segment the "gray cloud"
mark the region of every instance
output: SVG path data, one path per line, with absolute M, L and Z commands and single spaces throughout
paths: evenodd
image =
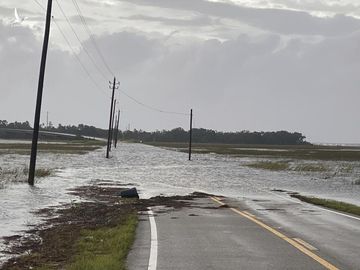
M 218 24 L 218 21 L 214 22 L 216 21 L 208 16 L 197 16 L 193 18 L 189 19 L 166 18 L 164 17 L 157 17 L 142 15 L 132 15 L 134 16 L 124 17 L 120 17 L 121 19 L 146 21 L 151 22 L 157 22 L 168 25 L 177 26 L 210 26 L 214 24 L 214 23 Z
M 78 24 L 82 24 L 82 21 L 80 17 L 78 16 L 70 16 L 69 19 L 72 23 Z M 87 24 L 93 25 L 98 23 L 98 20 L 94 19 L 95 18 L 87 17 L 85 16 L 84 18 Z
M 166 1 L 158 0 L 122 0 L 140 5 L 160 7 L 164 8 L 185 10 L 198 12 L 205 15 L 223 18 L 235 19 L 252 26 L 273 32 L 284 34 L 313 35 L 333 36 L 349 34 L 360 29 L 360 20 L 350 17 L 342 15 L 338 15 L 333 18 L 329 17 L 323 18 L 315 17 L 306 12 L 280 9 L 270 9 L 250 8 L 226 3 L 214 2 L 210 2 L 203 0 Z
M 318 21 L 338 28 L 332 34 L 312 42 L 297 34 L 304 26 L 295 27 L 295 32 L 289 28 L 289 35 L 286 40 L 271 27 L 273 33 L 265 33 L 255 36 L 241 34 L 224 42 L 214 39 L 204 40 L 174 36 L 175 42 L 167 42 L 167 36 L 132 30 L 94 36 L 98 45 L 121 83 L 121 87 L 129 94 L 150 105 L 166 110 L 186 112 L 192 107 L 195 112 L 195 126 L 224 130 L 277 130 L 282 129 L 304 132 L 312 141 L 359 142 L 360 126 L 352 123 L 358 107 L 360 78 L 357 73 L 360 68 L 359 46 L 360 42 L 360 31 L 343 31 L 344 20 L 349 18 L 336 17 L 328 20 L 316 18 L 306 25 L 313 25 Z M 100 87 L 95 87 L 72 55 L 51 45 L 49 53 L 45 84 L 43 111 L 49 111 L 52 122 L 67 124 L 87 123 L 106 128 L 110 91 L 107 84 L 112 77 L 102 65 L 91 42 L 86 40 L 84 44 L 109 78 L 102 78 L 82 50 L 78 55 Z M 42 41 L 29 28 L 4 26 L 0 21 L 0 79 L 1 83 L 0 118 L 11 120 L 32 121 L 35 99 Z M 186 117 L 160 114 L 141 107 L 120 93 L 120 103 L 123 110 L 122 129 L 130 122 L 132 127 L 150 130 L 182 126 L 187 129 L 188 121 Z M 217 6 L 194 0 L 193 16 L 197 12 L 206 17 L 223 17 L 244 21 L 248 17 L 239 15 L 239 9 L 235 8 L 235 13 L 226 10 L 231 5 L 222 5 L 223 9 L 213 10 Z M 148 3 L 190 11 L 190 1 L 146 1 Z M 182 18 L 174 16 L 169 9 L 169 18 L 181 21 L 162 21 L 162 15 L 154 14 L 150 17 L 136 17 L 165 23 L 181 23 Z M 287 20 L 314 18 L 307 14 L 288 12 L 286 17 L 281 17 L 285 25 Z M 265 14 L 256 9 L 244 9 L 245 14 Z M 265 24 L 274 15 L 271 9 L 269 15 L 261 24 Z M 262 16 L 249 20 L 261 20 Z M 324 34 L 325 30 L 316 29 Z M 142 6 L 145 1 L 138 1 Z M 298 14 L 293 18 L 290 14 Z

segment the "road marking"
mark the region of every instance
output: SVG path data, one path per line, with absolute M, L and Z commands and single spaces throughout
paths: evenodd
M 220 198 L 216 197 L 212 197 L 210 198 L 216 202 L 221 205 L 225 205 L 226 204 L 222 202 Z
M 268 193 L 283 199 L 294 202 L 298 204 L 305 205 L 310 205 L 315 208 L 332 213 L 338 215 L 342 216 L 356 220 L 360 221 L 360 218 L 347 214 L 333 210 L 313 204 L 309 203 L 303 202 L 297 199 L 297 200 L 290 198 L 277 194 L 274 192 L 268 192 L 266 193 Z M 266 191 L 264 189 L 265 193 Z
M 247 211 L 244 211 L 242 212 L 252 217 L 254 217 L 256 216 L 252 214 Z
M 150 207 L 148 211 L 150 225 L 151 233 L 151 241 L 150 254 L 148 266 L 148 270 L 156 270 L 157 268 L 158 247 L 157 228 L 155 218 L 153 212 Z
M 336 211 L 332 210 L 322 207 L 315 205 L 311 205 L 313 206 L 324 211 L 325 211 L 336 214 L 342 216 L 356 220 L 360 221 L 360 218 L 350 215 L 346 214 Z
M 215 196 L 214 198 L 219 201 L 221 201 L 223 200 L 219 197 L 217 197 Z
M 339 270 L 338 268 L 333 265 L 317 255 L 310 250 L 305 247 L 294 240 L 288 237 L 282 233 L 267 225 L 256 218 L 249 215 L 235 208 L 228 208 L 230 209 L 234 212 L 248 219 L 253 222 L 272 233 L 288 243 L 316 261 L 327 269 L 330 270 Z M 213 197 L 211 197 L 212 200 L 222 205 L 224 205 L 224 203 Z
M 319 250 L 313 246 L 305 241 L 299 238 L 293 238 L 293 240 L 294 240 L 302 245 L 312 251 L 314 251 Z
M 250 187 L 254 188 L 259 191 L 262 192 L 275 196 L 296 204 L 305 205 L 305 204 L 308 205 L 308 204 L 315 208 L 332 213 L 338 215 L 342 216 L 359 221 L 360 221 L 360 218 L 351 215 L 336 211 L 332 210 L 316 205 L 308 203 L 303 202 L 297 199 L 289 198 L 289 197 L 278 194 L 276 192 L 267 190 L 258 186 L 255 183 L 251 184 L 245 181 L 243 181 L 243 183 Z

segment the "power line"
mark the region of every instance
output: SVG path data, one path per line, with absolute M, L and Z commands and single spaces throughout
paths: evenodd
M 39 6 L 45 11 L 46 11 L 45 7 L 40 3 L 36 0 L 34 0 L 37 4 Z
M 69 19 L 66 15 L 59 2 L 57 1 L 59 0 L 55 0 L 61 12 L 65 18 L 70 27 L 76 38 L 79 42 L 81 47 L 83 50 L 87 55 L 93 64 L 100 73 L 104 78 L 105 80 L 109 80 L 108 79 L 104 72 L 99 67 L 93 58 L 88 51 L 85 46 L 83 46 L 82 42 L 75 30 L 71 23 Z
M 72 0 L 73 3 L 76 9 L 81 20 L 83 26 L 85 30 L 88 34 L 92 43 L 93 43 L 94 47 L 95 48 L 103 63 L 107 70 L 114 76 L 115 76 L 111 69 L 107 63 L 104 56 L 98 46 L 93 36 L 94 36 L 86 21 L 85 17 L 84 17 L 78 4 L 76 0 Z
M 119 89 L 119 91 L 139 105 L 140 105 L 146 108 L 160 113 L 182 115 L 189 116 L 190 114 L 159 109 L 144 103 L 133 97 L 129 95 L 125 90 Z M 88 32 L 89 36 L 103 61 L 109 72 L 112 73 L 111 69 L 107 65 L 105 60 L 102 56 L 101 52 L 98 48 L 92 34 L 80 9 L 76 1 L 77 0 L 72 0 L 77 10 L 83 24 L 84 28 Z M 72 47 L 70 43 L 63 32 L 60 27 L 54 19 L 54 21 L 60 32 L 79 63 L 83 69 L 86 74 L 88 75 L 91 80 L 98 88 L 102 89 L 93 78 Z M 57 3 L 64 16 L 67 20 L 75 35 L 79 41 L 83 49 L 84 49 L 79 38 L 71 24 L 58 2 L 58 0 L 55 0 Z M 42 5 L 36 0 L 33 0 L 43 9 L 44 9 Z M 102 92 L 106 93 L 105 91 Z
M 119 89 L 123 94 L 138 104 L 144 107 L 157 112 L 162 113 L 169 114 L 184 115 L 189 116 L 189 114 L 188 113 L 184 113 L 171 111 L 162 110 L 146 104 L 127 94 L 124 90 L 120 89 Z
M 54 22 L 58 28 L 58 29 L 68 45 L 72 52 L 75 58 L 79 63 L 82 68 L 87 75 L 94 84 L 96 87 L 96 89 L 102 89 L 98 84 L 95 79 L 91 76 L 90 72 L 87 70 L 85 66 L 81 61 L 79 57 L 71 46 L 70 42 L 68 40 L 63 32 L 56 21 L 54 19 Z M 104 90 L 102 91 L 105 93 L 107 93 Z
M 103 88 L 99 86 L 95 79 L 91 76 L 90 72 L 86 69 L 85 65 L 84 65 L 79 57 L 71 45 L 69 41 L 59 25 L 55 19 L 53 17 L 53 20 L 59 31 L 62 36 L 67 44 L 70 50 L 71 50 L 74 57 L 78 62 L 87 76 L 90 78 L 91 82 L 95 85 L 97 90 L 101 89 Z M 41 8 L 45 11 L 45 9 L 42 5 L 41 3 L 40 3 L 36 0 L 34 0 L 39 6 Z M 101 91 L 106 94 L 108 94 L 103 90 Z

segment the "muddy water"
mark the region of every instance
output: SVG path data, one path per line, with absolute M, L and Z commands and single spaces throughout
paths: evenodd
M 186 194 L 193 191 L 201 191 L 239 198 L 258 196 L 271 196 L 271 189 L 282 189 L 300 192 L 306 194 L 352 202 L 360 205 L 360 185 L 351 184 L 360 178 L 360 162 L 320 162 L 330 170 L 323 172 L 293 172 L 285 171 L 275 172 L 250 168 L 245 165 L 260 160 L 255 158 L 237 158 L 210 154 L 202 155 L 195 155 L 192 162 L 187 161 L 187 154 L 153 147 L 140 144 L 121 144 L 118 148 L 111 153 L 112 159 L 104 159 L 105 150 L 101 149 L 85 155 L 40 154 L 38 160 L 38 167 L 49 168 L 54 171 L 53 175 L 39 180 L 35 187 L 29 187 L 26 183 L 26 176 L 21 172 L 28 164 L 28 156 L 14 155 L 0 155 L 0 166 L 5 173 L 0 174 L 0 230 L 0 237 L 15 234 L 38 221 L 31 212 L 49 205 L 68 203 L 78 199 L 65 193 L 67 189 L 97 181 L 110 181 L 137 186 L 140 190 L 142 198 L 162 194 L 166 195 L 181 194 Z M 303 161 L 292 161 L 295 165 Z

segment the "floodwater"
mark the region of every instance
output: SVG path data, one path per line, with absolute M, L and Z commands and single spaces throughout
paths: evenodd
M 21 171 L 28 166 L 29 157 L 15 154 L 7 155 L 0 155 L 0 237 L 18 234 L 28 226 L 39 222 L 32 212 L 37 209 L 52 205 L 66 204 L 78 199 L 74 196 L 67 194 L 67 189 L 100 181 L 107 181 L 136 186 L 140 191 L 140 196 L 146 198 L 161 194 L 165 195 L 186 194 L 195 191 L 200 191 L 222 195 L 240 199 L 272 195 L 272 189 L 282 189 L 325 198 L 330 198 L 360 204 L 360 186 L 353 183 L 360 178 L 360 162 L 345 162 L 321 161 L 321 164 L 330 169 L 324 172 L 267 171 L 248 167 L 247 164 L 264 159 L 244 157 L 234 157 L 211 154 L 203 154 L 193 155 L 193 161 L 189 162 L 187 154 L 140 144 L 121 144 L 112 152 L 110 160 L 105 158 L 105 148 L 83 155 L 58 154 L 40 153 L 37 164 L 41 168 L 49 168 L 54 171 L 53 175 L 39 180 L 33 188 L 26 184 L 26 175 Z M 310 161 L 291 161 L 300 164 Z M 0 262 L 1 260 L 1 249 L 5 248 L 0 246 Z

